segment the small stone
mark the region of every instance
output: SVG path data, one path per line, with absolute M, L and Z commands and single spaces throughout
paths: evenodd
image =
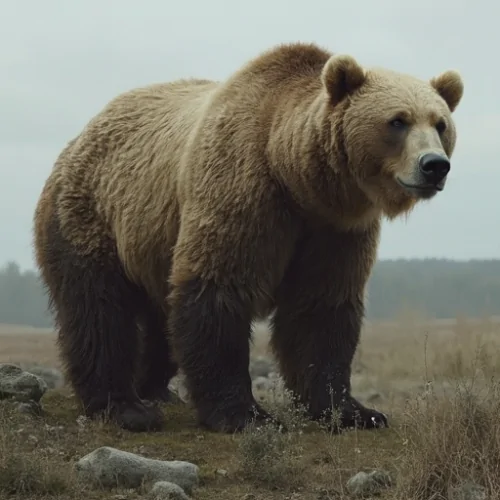
M 224 477 L 228 476 L 228 471 L 223 469 L 217 469 L 216 472 L 217 475 Z
M 391 486 L 392 480 L 390 476 L 387 472 L 379 470 L 375 470 L 369 473 L 360 472 L 349 479 L 347 483 L 347 489 L 352 496 L 359 497 L 367 497 L 380 494 L 384 488 Z
M 190 395 L 187 389 L 185 379 L 185 375 L 181 372 L 174 377 L 173 377 L 169 384 L 168 388 L 171 393 L 178 398 L 181 402 L 186 403 L 190 403 Z
M 0 364 L 0 399 L 12 398 L 19 401 L 28 401 L 32 400 L 38 403 L 47 389 L 47 384 L 43 379 L 31 373 L 24 371 L 16 365 L 8 364 Z
M 165 481 L 177 484 L 190 494 L 194 486 L 198 485 L 199 479 L 199 468 L 194 464 L 182 461 L 165 461 L 150 459 L 128 452 L 105 446 L 97 449 L 79 460 L 75 466 L 78 477 L 84 482 L 108 488 L 118 487 L 137 488 L 144 482 L 152 482 Z
M 165 481 L 161 481 L 155 483 L 148 496 L 152 500 L 188 500 L 188 497 L 182 488 L 175 484 L 170 482 Z

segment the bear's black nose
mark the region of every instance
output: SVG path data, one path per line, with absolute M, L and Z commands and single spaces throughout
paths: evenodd
M 445 178 L 451 168 L 450 162 L 447 157 L 434 153 L 424 154 L 420 159 L 419 164 L 420 169 L 426 181 L 435 184 L 437 184 Z

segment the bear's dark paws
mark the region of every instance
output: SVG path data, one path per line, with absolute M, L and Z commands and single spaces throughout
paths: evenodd
M 251 425 L 258 427 L 268 424 L 275 426 L 283 431 L 286 430 L 283 425 L 262 408 L 259 404 L 255 403 L 248 405 L 241 405 L 234 408 L 223 407 L 210 411 L 205 409 L 200 412 L 200 425 L 209 430 L 216 432 L 230 433 L 241 432 L 246 428 Z
M 380 412 L 370 409 L 365 408 L 359 409 L 359 408 L 353 411 L 349 410 L 342 412 L 341 421 L 342 428 L 374 429 L 389 427 L 387 416 Z
M 355 399 L 351 397 L 339 408 L 340 412 L 339 416 L 329 415 L 332 419 L 329 424 L 329 428 L 335 432 L 339 433 L 347 429 L 356 429 L 365 430 L 387 428 L 389 427 L 387 416 L 383 413 L 363 406 Z
M 135 400 L 112 400 L 109 404 L 105 404 L 103 400 L 99 399 L 94 399 L 86 408 L 86 416 L 93 418 L 101 418 L 103 417 L 115 422 L 119 426 L 124 429 L 134 432 L 144 432 L 160 430 L 164 424 L 164 418 L 161 410 L 152 404 L 145 401 Z
M 137 403 L 122 402 L 112 405 L 110 414 L 111 418 L 115 420 L 118 425 L 124 429 L 134 432 L 150 432 L 160 430 L 163 426 L 165 421 L 161 410 L 155 406 L 144 401 L 145 402 Z

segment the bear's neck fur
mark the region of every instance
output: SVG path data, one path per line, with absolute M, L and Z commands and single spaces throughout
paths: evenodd
M 282 183 L 286 185 L 296 202 L 310 215 L 319 217 L 344 230 L 355 229 L 365 229 L 379 220 L 382 214 L 359 186 L 352 172 L 343 142 L 343 131 L 342 122 L 344 114 L 349 104 L 347 100 L 332 108 L 322 87 L 318 81 L 313 93 L 311 88 L 301 87 L 292 98 L 287 91 L 287 102 L 277 102 L 269 134 L 268 155 L 272 170 Z

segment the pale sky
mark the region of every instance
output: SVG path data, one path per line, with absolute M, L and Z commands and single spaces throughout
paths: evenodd
M 500 257 L 500 172 L 497 142 L 500 133 L 500 70 L 498 52 L 500 48 L 499 7 L 491 0 L 431 0 L 405 2 L 398 0 L 358 0 L 351 2 L 335 2 L 331 0 L 254 0 L 250 2 L 222 0 L 42 0 L 0 0 L 0 265 L 11 259 L 17 260 L 23 268 L 33 268 L 32 217 L 38 195 L 62 147 L 116 94 L 137 86 L 185 77 L 223 79 L 249 59 L 275 44 L 294 41 L 315 42 L 333 51 L 352 54 L 364 65 L 385 66 L 428 79 L 449 68 L 461 71 L 465 87 L 464 97 L 455 115 L 458 132 L 458 140 L 447 188 L 431 201 L 418 207 L 407 220 L 385 224 L 378 258 L 443 257 L 458 259 Z

